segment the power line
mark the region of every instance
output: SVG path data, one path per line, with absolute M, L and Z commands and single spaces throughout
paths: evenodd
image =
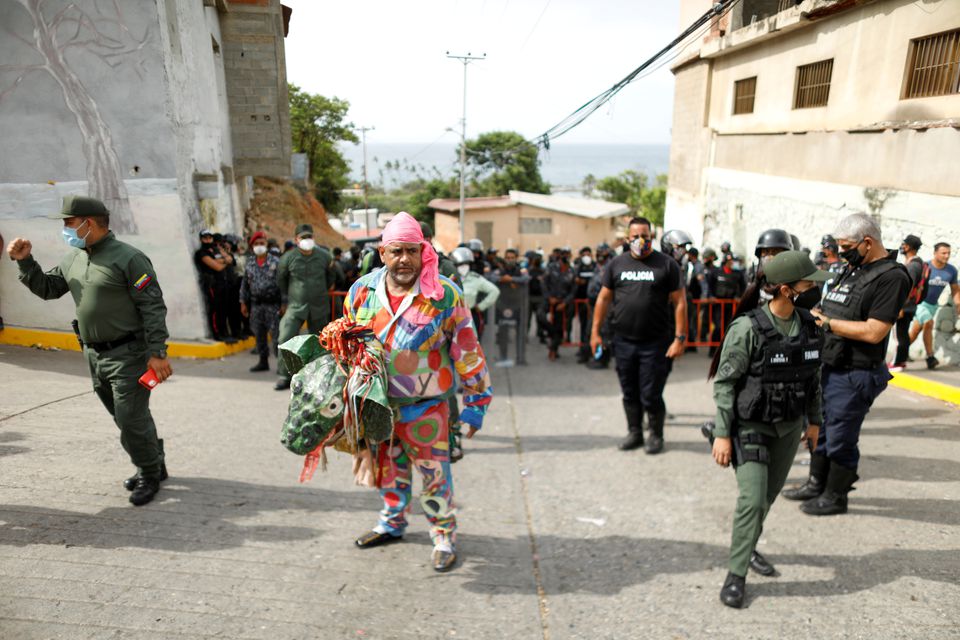
M 547 0 L 542 10 L 530 31 L 527 36 L 524 40 L 518 51 L 522 51 L 525 47 L 530 39 L 533 35 L 550 5 L 552 0 Z
M 550 141 L 561 136 L 578 126 L 610 100 L 625 87 L 636 79 L 646 70 L 690 36 L 715 19 L 721 17 L 730 11 L 740 0 L 722 0 L 715 3 L 710 10 L 706 12 L 672 41 L 625 77 L 608 89 L 587 102 L 552 127 L 532 140 L 530 140 L 549 150 Z

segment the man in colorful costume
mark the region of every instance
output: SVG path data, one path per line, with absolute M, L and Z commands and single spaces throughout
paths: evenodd
M 425 485 L 420 500 L 430 525 L 433 543 L 432 566 L 436 571 L 447 571 L 455 565 L 456 517 L 449 455 L 448 398 L 455 393 L 459 382 L 464 391 L 464 406 L 459 419 L 468 427 L 468 439 L 480 428 L 493 394 L 487 366 L 469 311 L 458 288 L 449 279 L 438 274 L 438 254 L 424 240 L 420 226 L 411 215 L 401 212 L 384 229 L 379 252 L 385 266 L 364 276 L 352 286 L 345 301 L 344 317 L 374 331 L 386 350 L 389 401 L 394 410 L 394 435 L 392 441 L 375 447 L 374 457 L 383 505 L 377 526 L 355 541 L 358 547 L 368 548 L 399 540 L 407 527 L 406 513 L 412 496 L 412 467 L 417 467 Z

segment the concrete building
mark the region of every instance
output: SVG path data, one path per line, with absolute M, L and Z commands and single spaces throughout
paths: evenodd
M 584 246 L 594 247 L 603 242 L 612 243 L 619 217 L 629 214 L 629 207 L 624 204 L 600 200 L 510 191 L 508 196 L 467 198 L 465 202 L 466 239 L 479 238 L 486 248 L 498 248 L 501 252 L 508 248 L 515 248 L 522 252 L 541 249 L 548 251 L 556 247 L 570 246 L 575 251 Z M 435 242 L 445 251 L 449 252 L 459 244 L 459 199 L 433 199 L 428 206 L 435 210 Z
M 665 228 L 682 227 L 711 247 L 730 239 L 735 251 L 751 256 L 757 237 L 765 228 L 782 227 L 799 236 L 803 244 L 814 249 L 844 214 L 864 210 L 880 220 L 886 247 L 895 249 L 909 232 L 923 238 L 922 258 L 929 259 L 936 241 L 960 242 L 960 181 L 954 159 L 960 157 L 960 1 L 946 0 L 741 0 L 730 12 L 693 37 L 685 53 L 673 67 L 676 84 Z M 955 333 L 953 309 L 944 309 L 938 319 L 938 352 L 956 360 L 960 350 L 960 334 Z M 710 0 L 681 0 L 681 24 L 687 26 L 711 7 Z
M 714 247 L 729 238 L 737 251 L 750 253 L 761 230 L 779 225 L 798 235 L 806 246 L 814 247 L 843 214 L 860 210 L 879 215 L 888 245 L 895 248 L 907 232 L 923 237 L 926 253 L 937 240 L 960 237 L 960 182 L 952 159 L 960 154 L 960 3 L 955 0 L 750 0 L 744 0 L 693 43 L 673 67 L 676 82 L 666 226 L 686 228 Z M 684 27 L 711 7 L 710 0 L 681 0 L 681 20 Z
M 112 212 L 111 223 L 120 238 L 144 250 L 154 262 L 169 310 L 168 325 L 173 339 L 192 340 L 205 337 L 203 310 L 192 255 L 199 242 L 196 232 L 205 227 L 226 233 L 242 233 L 244 210 L 252 196 L 252 175 L 289 175 L 291 142 L 283 40 L 291 13 L 276 0 L 155 0 L 106 4 L 92 0 L 5 0 L 0 9 L 0 134 L 5 150 L 0 156 L 0 232 L 7 240 L 19 236 L 32 239 L 35 256 L 45 269 L 55 266 L 67 249 L 60 238 L 60 224 L 42 217 L 57 210 L 64 195 L 88 194 L 104 200 Z M 0 309 L 7 326 L 69 330 L 74 308 L 69 296 L 50 304 L 36 298 L 16 280 L 17 265 L 7 260 L 0 261 Z

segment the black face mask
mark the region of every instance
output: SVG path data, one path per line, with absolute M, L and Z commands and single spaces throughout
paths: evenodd
M 854 268 L 859 267 L 863 262 L 865 258 L 865 255 L 859 253 L 858 248 L 863 241 L 862 240 L 849 249 L 844 251 L 839 254 L 841 258 Z
M 801 309 L 810 310 L 817 306 L 821 300 L 821 292 L 819 288 L 815 286 L 796 295 L 793 301 L 794 306 Z

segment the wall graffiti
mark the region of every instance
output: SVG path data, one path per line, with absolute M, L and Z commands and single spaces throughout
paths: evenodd
M 152 31 L 147 25 L 140 33 L 134 33 L 128 25 L 119 0 L 104 2 L 93 0 L 70 2 L 53 2 L 49 0 L 1 0 L 19 6 L 29 18 L 30 30 L 11 28 L 4 19 L 3 33 L 33 51 L 16 56 L 20 64 L 0 64 L 0 102 L 6 100 L 35 74 L 47 74 L 58 86 L 65 105 L 74 118 L 82 143 L 89 194 L 104 201 L 112 212 L 111 226 L 122 233 L 136 233 L 137 226 L 131 212 L 127 187 L 111 129 L 103 115 L 98 99 L 82 80 L 67 54 L 72 50 L 80 49 L 111 69 L 129 64 L 141 79 L 147 44 L 151 41 Z

